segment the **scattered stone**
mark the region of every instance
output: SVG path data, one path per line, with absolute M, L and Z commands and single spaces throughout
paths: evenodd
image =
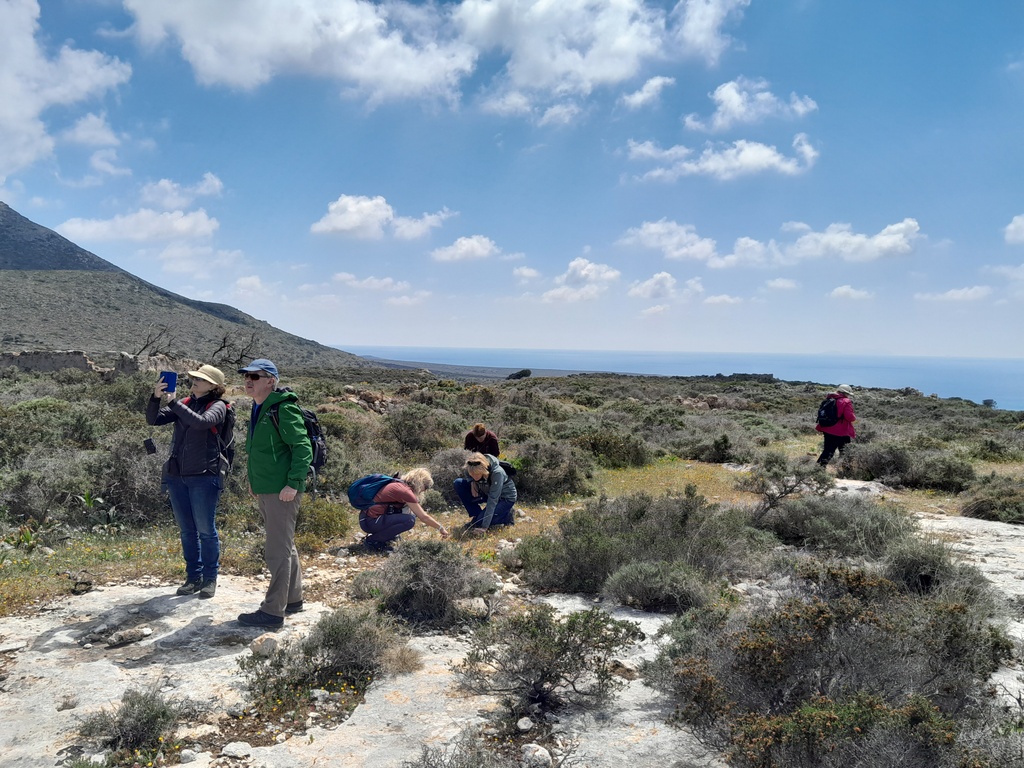
M 0 653 L 8 653 L 15 652 L 24 648 L 27 646 L 27 642 L 23 641 L 13 641 L 0 645 Z
M 273 634 L 267 633 L 254 639 L 250 645 L 250 649 L 255 657 L 268 657 L 278 650 L 281 642 Z
M 551 755 L 543 746 L 533 743 L 523 745 L 522 752 L 521 766 L 524 768 L 550 768 L 553 764 L 553 760 Z
M 184 764 L 193 762 L 198 759 L 199 755 L 196 751 L 189 749 L 182 749 L 179 754 L 179 759 L 180 763 Z
M 528 717 L 523 717 L 517 721 L 516 725 L 518 730 L 522 732 L 528 732 L 534 727 L 534 723 L 532 719 Z
M 474 618 L 486 618 L 489 614 L 489 610 L 486 601 L 482 598 L 477 597 L 473 598 L 467 598 L 454 601 L 455 608 L 461 613 Z
M 238 741 L 240 742 L 232 742 L 224 746 L 221 752 L 221 756 L 237 758 L 248 758 L 252 753 L 252 746 L 246 742 Z
M 138 642 L 152 634 L 152 630 L 147 627 L 137 627 L 129 629 L 123 630 L 113 633 L 107 640 L 107 647 L 112 648 L 127 645 L 133 643 Z

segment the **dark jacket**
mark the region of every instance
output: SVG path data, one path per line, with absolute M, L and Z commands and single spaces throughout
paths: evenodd
M 173 400 L 161 409 L 159 398 L 151 397 L 147 406 L 146 418 L 148 424 L 158 426 L 173 423 L 174 427 L 169 459 L 165 467 L 166 474 L 189 476 L 210 474 L 215 475 L 225 475 L 228 469 L 226 457 L 222 461 L 220 440 L 213 428 L 222 426 L 226 415 L 226 403 L 214 395 L 210 394 L 198 399 L 191 396 L 178 400 Z
M 485 529 L 489 527 L 499 500 L 514 503 L 517 499 L 517 490 L 515 484 L 501 467 L 499 461 L 492 455 L 485 455 L 489 463 L 488 475 L 475 482 L 480 495 L 487 499 L 485 508 L 479 520 L 480 527 Z M 467 479 L 472 480 L 467 474 Z
M 472 430 L 466 434 L 464 441 L 464 449 L 494 456 L 500 455 L 499 443 L 496 434 L 490 430 L 486 430 L 483 439 L 478 439 Z
M 246 443 L 248 458 L 247 470 L 250 487 L 254 494 L 277 494 L 287 485 L 299 491 L 304 491 L 309 466 L 312 460 L 312 450 L 301 411 L 297 405 L 297 395 L 289 390 L 279 389 L 270 393 L 260 407 L 255 423 L 251 423 Z M 270 409 L 276 404 L 280 424 L 276 428 L 270 416 Z

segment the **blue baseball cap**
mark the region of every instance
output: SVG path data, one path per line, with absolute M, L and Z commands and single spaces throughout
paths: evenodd
M 279 378 L 278 370 L 274 363 L 268 359 L 261 358 L 253 361 L 246 367 L 238 369 L 238 373 L 257 372 L 263 371 L 268 373 L 274 377 Z

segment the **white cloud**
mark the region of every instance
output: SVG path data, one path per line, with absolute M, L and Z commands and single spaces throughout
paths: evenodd
M 1005 241 L 1009 244 L 1024 244 L 1024 215 L 1017 215 L 1011 221 L 1004 230 Z
M 644 309 L 640 313 L 641 317 L 656 317 L 665 314 L 669 307 L 666 305 L 655 305 Z
M 619 279 L 621 272 L 607 265 L 594 263 L 582 257 L 578 257 L 569 263 L 567 271 L 554 280 L 559 287 L 546 291 L 541 298 L 546 302 L 572 302 L 595 299 L 605 292 L 610 284 Z
M 649 78 L 640 89 L 632 93 L 621 96 L 619 101 L 629 110 L 636 110 L 658 102 L 661 92 L 666 88 L 675 84 L 675 78 L 661 76 Z
M 993 289 L 988 286 L 975 286 L 949 290 L 943 293 L 918 293 L 914 294 L 914 299 L 926 301 L 959 302 L 976 301 L 984 299 L 991 295 Z
M 832 290 L 828 295 L 833 298 L 852 300 L 865 300 L 870 298 L 874 295 L 866 290 L 856 289 L 849 285 L 843 285 Z
M 764 263 L 770 254 L 774 253 L 775 243 L 764 244 L 749 237 L 740 237 L 734 242 L 733 253 L 726 255 L 714 255 L 708 259 L 708 266 L 712 268 L 726 268 L 747 265 L 759 265 Z
M 684 176 L 700 175 L 726 180 L 759 173 L 774 172 L 784 175 L 798 175 L 810 169 L 815 163 L 819 153 L 810 143 L 806 135 L 801 132 L 793 140 L 794 156 L 788 157 L 779 152 L 775 147 L 752 141 L 738 140 L 729 145 L 707 145 L 699 157 L 691 158 L 693 150 L 683 146 L 675 146 L 664 150 L 649 142 L 638 143 L 630 140 L 628 144 L 628 156 L 635 160 L 652 160 L 662 165 L 643 174 L 641 180 L 673 182 Z
M 219 227 L 219 222 L 214 218 L 209 217 L 204 209 L 187 213 L 180 211 L 160 212 L 145 208 L 126 215 L 120 215 L 108 220 L 85 219 L 75 218 L 67 220 L 56 228 L 59 233 L 73 241 L 111 241 L 122 240 L 139 242 L 184 239 L 199 239 L 212 236 Z
M 493 241 L 483 235 L 474 235 L 467 237 L 460 237 L 452 245 L 436 249 L 430 254 L 435 261 L 449 262 L 482 259 L 499 255 L 502 251 Z
M 730 38 L 722 33 L 721 29 L 730 18 L 741 18 L 743 10 L 749 5 L 750 0 L 680 0 L 672 14 L 680 19 L 676 37 L 684 52 L 702 57 L 710 64 L 715 64 L 721 55 L 730 45 Z
M 691 130 L 718 132 L 727 130 L 736 125 L 757 123 L 772 117 L 799 118 L 817 109 L 817 104 L 810 97 L 791 94 L 789 102 L 784 102 L 768 90 L 768 82 L 762 79 L 753 80 L 741 77 L 721 85 L 709 96 L 718 106 L 709 121 L 703 121 L 695 114 L 686 115 L 684 125 Z
M 116 146 L 120 144 L 120 140 L 108 124 L 105 115 L 99 115 L 90 113 L 78 119 L 72 127 L 61 134 L 61 138 L 67 142 L 91 146 Z
M 1024 281 L 1024 264 L 1015 267 L 1011 266 L 997 266 L 987 267 L 986 270 L 998 275 L 1005 277 L 1012 281 Z
M 342 194 L 336 201 L 329 203 L 327 214 L 311 226 L 311 233 L 340 233 L 366 239 L 381 239 L 384 234 L 384 226 L 394 219 L 394 211 L 382 196 L 373 197 L 346 195 Z
M 165 247 L 157 256 L 165 273 L 186 274 L 197 280 L 204 280 L 215 274 L 222 275 L 228 271 L 238 269 L 244 262 L 244 256 L 240 250 L 219 250 L 203 245 L 195 245 L 184 242 L 174 242 Z
M 427 291 L 419 291 L 412 295 L 406 295 L 398 297 L 391 297 L 385 300 L 389 306 L 403 307 L 415 306 L 423 303 L 426 299 L 430 297 L 431 293 Z
M 683 225 L 663 218 L 656 222 L 643 222 L 639 228 L 630 228 L 618 242 L 623 245 L 636 245 L 661 251 L 667 259 L 686 259 L 706 261 L 716 256 L 716 244 L 713 239 L 699 237 L 692 225 Z
M 371 276 L 361 280 L 351 273 L 336 273 L 332 279 L 347 286 L 359 289 L 375 291 L 389 291 L 393 292 L 406 291 L 411 288 L 411 284 L 406 281 L 397 281 L 391 277 L 379 278 Z
M 43 116 L 51 107 L 75 105 L 98 97 L 131 79 L 131 67 L 117 59 L 94 51 L 83 51 L 65 43 L 55 57 L 50 58 L 36 40 L 40 10 L 36 0 L 0 1 L 0 28 L 3 32 L 3 42 L 0 47 L 0 178 L 2 186 L 8 176 L 52 154 L 54 141 L 43 121 Z
M 637 281 L 629 288 L 628 296 L 652 300 L 674 298 L 677 281 L 672 275 L 666 272 L 659 272 L 646 281 Z
M 523 282 L 533 280 L 539 278 L 541 273 L 535 269 L 523 266 L 514 268 L 512 273 L 514 277 Z
M 123 167 L 118 164 L 118 159 L 117 150 L 113 148 L 108 148 L 95 151 L 90 158 L 90 167 L 101 173 L 113 176 L 122 176 L 131 175 L 131 170 Z
M 581 110 L 577 105 L 571 103 L 555 104 L 547 109 L 538 121 L 538 125 L 569 125 L 580 114 Z
M 849 224 L 835 223 L 828 226 L 824 232 L 808 231 L 791 244 L 784 247 L 778 258 L 780 262 L 790 264 L 813 258 L 838 258 L 852 262 L 866 262 L 892 256 L 905 255 L 912 251 L 914 243 L 919 237 L 920 228 L 916 219 L 906 218 L 900 222 L 886 226 L 878 234 L 870 236 L 853 232 Z
M 190 206 L 198 196 L 220 196 L 223 190 L 223 184 L 217 176 L 207 171 L 200 181 L 193 185 L 185 186 L 168 179 L 164 179 L 144 185 L 141 191 L 141 198 L 145 202 L 166 210 L 178 209 Z
M 705 298 L 703 303 L 710 305 L 734 305 L 742 303 L 744 299 L 726 294 L 721 294 L 719 295 L 715 295 Z
M 426 236 L 433 229 L 439 228 L 445 220 L 458 214 L 444 207 L 442 210 L 431 214 L 423 214 L 420 218 L 400 217 L 395 217 L 392 223 L 395 237 L 402 240 L 412 240 Z
M 785 278 L 777 278 L 766 281 L 765 287 L 771 290 L 779 290 L 786 291 L 796 289 L 798 286 L 797 282 L 791 279 Z
M 272 285 L 264 284 L 259 275 L 240 276 L 235 282 L 232 289 L 232 295 L 242 299 L 262 299 L 274 296 L 274 289 Z

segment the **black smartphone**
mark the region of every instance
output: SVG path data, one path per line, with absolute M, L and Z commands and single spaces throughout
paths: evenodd
M 176 391 L 177 373 L 172 371 L 161 371 L 159 375 L 161 381 L 166 382 L 167 386 L 165 391 L 168 393 L 173 393 Z

